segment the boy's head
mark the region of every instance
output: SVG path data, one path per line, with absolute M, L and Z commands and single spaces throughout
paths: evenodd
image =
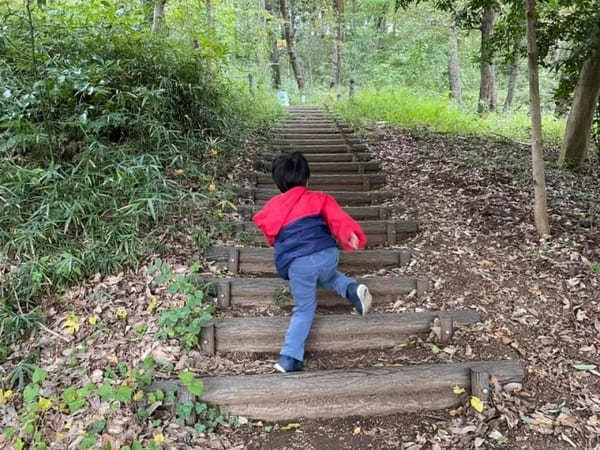
M 310 171 L 308 163 L 304 156 L 299 152 L 295 152 L 289 155 L 282 155 L 273 161 L 272 168 L 272 177 L 281 192 L 285 192 L 292 188 L 300 186 L 306 186 L 310 177 Z

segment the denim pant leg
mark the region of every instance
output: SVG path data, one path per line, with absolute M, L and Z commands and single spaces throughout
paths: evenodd
M 281 355 L 286 355 L 301 361 L 303 360 L 304 352 L 304 345 L 311 328 L 316 308 L 316 289 L 318 274 L 318 268 L 315 263 L 314 253 L 313 255 L 296 258 L 289 267 L 289 278 L 291 291 L 294 299 L 294 306 L 289 326 L 285 338 L 285 343 L 280 352 Z
M 346 292 L 349 285 L 357 281 L 336 270 L 339 262 L 339 250 L 336 248 L 331 248 L 323 251 L 324 253 L 324 263 L 320 272 L 318 281 L 321 286 L 334 291 L 344 298 L 347 298 Z

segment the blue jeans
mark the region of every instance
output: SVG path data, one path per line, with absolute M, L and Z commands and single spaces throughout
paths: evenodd
M 332 247 L 293 260 L 289 267 L 289 278 L 291 291 L 294 299 L 294 306 L 288 330 L 285 337 L 285 343 L 280 353 L 302 361 L 304 354 L 304 345 L 311 328 L 317 304 L 316 297 L 317 284 L 334 291 L 345 298 L 348 285 L 356 281 L 346 276 L 336 270 L 339 262 L 339 249 Z

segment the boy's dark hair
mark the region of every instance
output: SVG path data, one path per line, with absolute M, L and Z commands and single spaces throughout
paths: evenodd
M 294 187 L 301 186 L 306 186 L 309 178 L 310 178 L 310 170 L 308 162 L 301 152 L 295 152 L 289 155 L 282 155 L 273 161 L 272 166 L 272 177 L 281 192 L 285 192 Z

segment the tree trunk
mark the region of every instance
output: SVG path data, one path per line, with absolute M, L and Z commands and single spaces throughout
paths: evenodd
M 273 44 L 272 47 L 271 57 L 272 77 L 273 88 L 277 90 L 281 89 L 281 72 L 280 65 L 279 50 L 277 46 L 277 39 L 272 39 Z
M 213 31 L 213 27 L 212 6 L 212 0 L 205 0 L 206 12 L 206 25 L 208 33 Z
M 546 193 L 544 167 L 543 152 L 542 129 L 538 71 L 538 52 L 536 38 L 536 4 L 535 0 L 527 0 L 526 6 L 527 10 L 527 31 L 529 85 L 530 103 L 532 122 L 532 164 L 535 200 L 534 211 L 536 227 L 539 235 L 546 235 L 550 233 L 548 218 Z
M 385 13 L 383 13 L 378 19 L 377 23 L 378 35 L 377 40 L 376 49 L 379 50 L 383 47 L 383 40 L 384 34 L 386 31 L 386 26 L 387 28 Z
M 279 52 L 277 45 L 277 35 L 273 32 L 272 23 L 272 19 L 277 17 L 277 12 L 274 5 L 273 0 L 265 0 L 265 8 L 268 13 L 266 22 L 267 36 L 267 42 L 271 42 L 271 50 L 270 55 L 272 75 L 272 84 L 274 89 L 279 90 L 281 86 L 281 76 Z
M 481 23 L 480 72 L 481 77 L 478 110 L 479 113 L 489 110 L 495 110 L 497 103 L 497 99 L 495 85 L 495 72 L 489 49 L 489 42 L 492 36 L 494 27 L 496 20 L 496 13 L 492 7 L 487 7 L 482 16 Z
M 291 22 L 292 19 L 287 4 L 287 0 L 279 0 L 280 9 L 284 24 L 284 35 L 286 40 L 288 53 L 291 65 L 297 82 L 298 88 L 302 92 L 305 88 L 305 83 L 297 57 L 297 54 L 294 41 L 294 33 Z
M 334 0 L 334 6 L 336 17 L 336 24 L 333 48 L 333 59 L 332 82 L 332 86 L 338 86 L 341 82 L 342 49 L 342 0 Z
M 164 26 L 164 21 L 166 0 L 157 0 L 154 6 L 153 21 L 152 32 L 158 32 L 162 30 Z
M 590 137 L 593 120 L 600 93 L 600 49 L 595 51 L 582 67 L 579 79 L 576 88 L 570 112 L 568 117 L 567 124 L 560 156 L 559 163 L 571 168 L 576 168 L 580 166 L 586 157 L 587 149 Z
M 459 58 L 458 49 L 458 38 L 454 21 L 450 26 L 450 56 L 448 64 L 449 81 L 451 97 L 460 103 L 462 100 L 462 90 L 460 76 Z
M 515 55 L 512 65 L 509 81 L 506 98 L 504 104 L 503 109 L 505 112 L 510 110 L 512 105 L 513 100 L 519 72 L 519 66 L 520 60 L 518 55 Z

